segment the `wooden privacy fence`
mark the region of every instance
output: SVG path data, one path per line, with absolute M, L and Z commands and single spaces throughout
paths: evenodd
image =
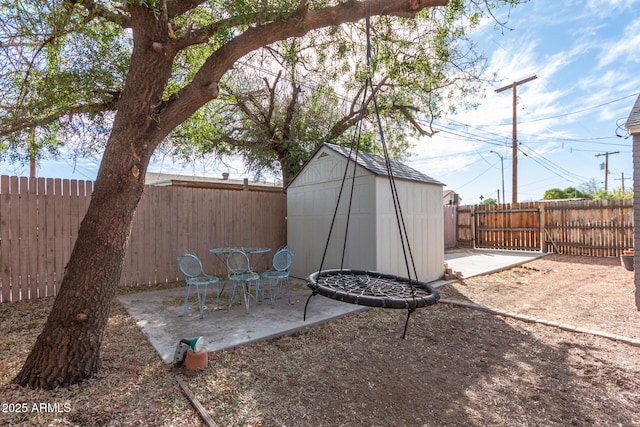
M 601 201 L 573 201 L 562 203 L 556 202 L 543 205 L 544 235 L 544 251 L 576 255 L 597 256 L 620 256 L 622 250 L 634 247 L 633 228 L 633 200 L 603 200 Z
M 187 249 L 196 252 L 203 261 L 204 268 L 208 273 L 225 274 L 225 266 L 208 250 L 215 247 L 242 246 L 257 246 L 275 249 L 286 244 L 286 196 L 283 192 L 216 189 L 168 186 L 163 187 L 147 186 L 135 215 L 120 284 L 135 286 L 177 281 L 182 278 L 176 259 Z M 84 181 L 40 178 L 36 179 L 0 176 L 0 302 L 56 295 L 67 262 L 76 239 L 78 229 L 90 202 L 93 185 L 92 181 Z M 263 259 L 259 268 L 268 268 L 273 251 Z
M 493 205 L 459 206 L 457 212 L 457 226 L 458 246 L 495 249 L 530 250 L 565 254 L 589 256 L 619 256 L 622 250 L 633 247 L 633 200 L 580 200 L 575 201 L 533 202 L 515 204 Z

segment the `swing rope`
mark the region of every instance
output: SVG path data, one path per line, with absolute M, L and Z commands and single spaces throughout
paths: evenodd
M 318 271 L 307 278 L 307 284 L 312 289 L 312 293 L 307 300 L 304 311 L 304 320 L 311 297 L 319 293 L 324 296 L 346 302 L 376 307 L 393 308 L 406 308 L 408 312 L 404 328 L 403 338 L 405 338 L 411 313 L 417 308 L 435 304 L 439 298 L 438 292 L 428 284 L 418 281 L 415 263 L 409 242 L 409 238 L 401 207 L 383 127 L 375 89 L 372 80 L 371 7 L 368 2 L 365 11 L 366 33 L 366 63 L 367 71 L 361 106 L 358 118 L 358 124 L 354 130 L 350 146 L 349 153 L 321 262 Z M 407 278 L 375 272 L 344 269 L 344 264 L 353 199 L 363 123 L 367 106 L 367 97 L 370 88 L 377 128 L 381 141 L 386 171 L 395 213 L 405 267 L 407 271 Z M 353 168 L 341 260 L 339 270 L 323 270 L 349 170 L 352 160 Z
M 358 116 L 358 124 L 355 129 L 352 137 L 348 159 L 342 179 L 337 201 L 320 265 L 318 271 L 322 272 L 336 220 L 349 169 L 349 164 L 353 159 L 353 172 L 351 176 L 351 188 L 347 212 L 342 254 L 340 268 L 344 268 L 344 260 L 348 238 L 348 233 L 351 214 L 356 174 L 363 122 L 367 105 L 367 94 L 370 87 L 376 121 L 384 156 L 386 170 L 392 197 L 397 225 L 408 278 L 417 280 L 417 272 L 400 203 L 385 136 L 375 89 L 372 82 L 371 47 L 371 40 L 370 3 L 367 3 L 365 19 L 366 25 L 366 57 L 367 75 L 363 92 L 361 106 Z M 408 267 L 410 259 L 412 269 Z

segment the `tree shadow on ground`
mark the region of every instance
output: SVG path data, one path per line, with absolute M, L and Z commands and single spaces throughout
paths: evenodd
M 246 380 L 243 393 L 260 422 L 266 425 L 318 426 L 322 425 L 431 426 L 539 425 L 550 426 L 632 424 L 640 421 L 637 411 L 639 400 L 636 389 L 640 381 L 629 378 L 625 369 L 612 359 L 610 353 L 626 352 L 632 361 L 634 350 L 611 341 L 608 350 L 594 337 L 578 335 L 548 327 L 499 317 L 479 311 L 443 304 L 418 310 L 412 315 L 407 339 L 400 339 L 406 311 L 377 309 L 353 315 L 300 333 L 296 336 L 258 344 L 225 356 L 232 369 L 240 369 Z M 450 286 L 441 292 L 448 299 L 466 300 Z M 206 378 L 192 379 L 194 388 L 206 387 Z M 221 412 L 210 400 L 208 404 L 212 413 Z M 238 420 L 220 419 L 221 424 L 233 424 Z M 216 396 L 201 396 L 205 400 Z

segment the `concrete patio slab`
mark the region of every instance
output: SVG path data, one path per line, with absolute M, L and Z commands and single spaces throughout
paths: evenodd
M 312 298 L 308 306 L 306 321 L 304 319 L 304 306 L 310 293 L 304 282 L 298 279 L 291 279 L 292 284 L 290 305 L 287 298 L 277 299 L 273 309 L 268 299 L 258 303 L 251 299 L 249 313 L 243 305 L 235 304 L 229 312 L 225 309 L 215 309 L 215 299 L 212 294 L 207 297 L 207 307 L 202 320 L 196 307 L 189 308 L 186 315 L 182 316 L 185 288 L 154 291 L 118 296 L 119 300 L 136 320 L 138 325 L 146 335 L 165 363 L 172 363 L 175 349 L 180 339 L 204 336 L 206 350 L 213 352 L 228 349 L 260 340 L 270 339 L 285 334 L 293 334 L 299 329 L 308 327 L 358 311 L 366 309 L 366 307 L 348 304 L 317 296 Z
M 470 278 L 475 276 L 493 273 L 517 266 L 547 255 L 546 253 L 497 250 L 462 249 L 447 251 L 445 254 L 445 263 L 456 272 L 461 272 L 464 278 Z
M 198 311 L 195 307 L 190 308 L 185 316 L 181 316 L 185 287 L 181 288 L 144 292 L 119 296 L 118 298 L 146 335 L 165 363 L 172 363 L 174 352 L 180 339 L 204 336 L 206 350 L 213 352 L 232 348 L 260 340 L 269 339 L 284 335 L 290 335 L 303 328 L 310 327 L 342 316 L 370 308 L 337 301 L 320 296 L 313 297 L 308 306 L 306 322 L 303 318 L 305 304 L 310 292 L 303 280 L 291 278 L 291 305 L 286 298 L 277 299 L 273 309 L 268 299 L 258 304 L 252 300 L 248 314 L 243 305 L 237 304 L 229 312 L 225 309 L 214 309 L 215 301 L 212 294 L 207 297 L 207 308 L 201 320 Z M 456 250 L 445 253 L 445 261 L 454 271 L 459 272 L 466 278 L 502 270 L 525 263 L 544 255 L 540 253 L 474 250 Z M 431 284 L 437 288 L 449 282 L 442 280 Z

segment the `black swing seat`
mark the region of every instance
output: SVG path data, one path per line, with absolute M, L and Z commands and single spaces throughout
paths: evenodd
M 313 273 L 306 278 L 307 285 L 312 291 L 312 295 L 317 294 L 340 301 L 364 306 L 413 310 L 435 304 L 440 299 L 438 291 L 427 283 L 416 280 L 411 280 L 394 275 L 362 270 L 342 269 L 331 269 Z

